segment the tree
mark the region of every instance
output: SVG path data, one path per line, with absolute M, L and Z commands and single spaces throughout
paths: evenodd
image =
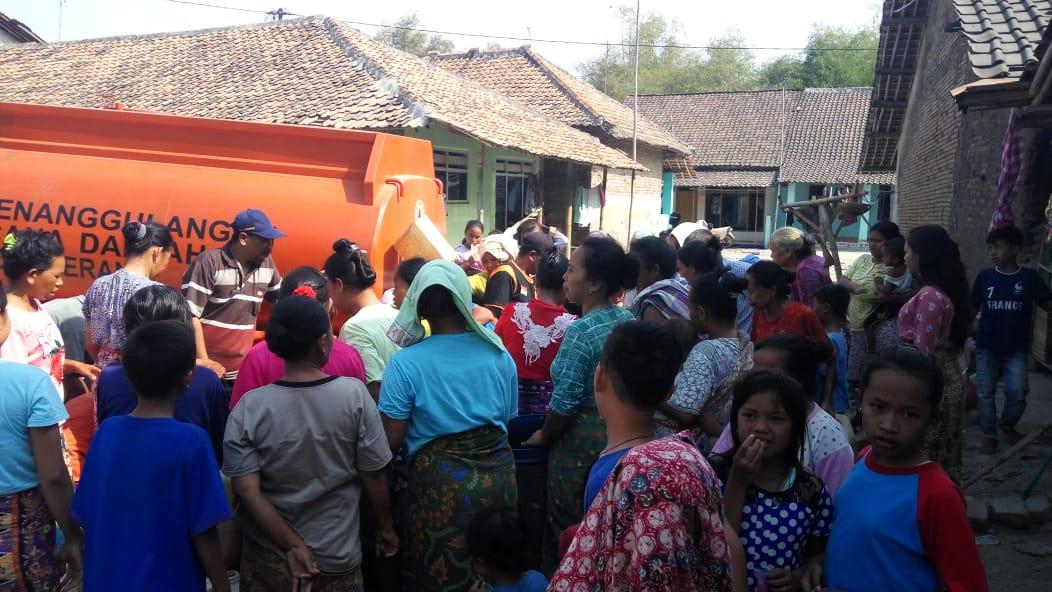
M 450 40 L 438 34 L 431 34 L 417 30 L 422 28 L 419 13 L 414 11 L 396 20 L 393 24 L 383 27 L 376 34 L 374 38 L 388 45 L 419 57 L 426 57 L 429 52 L 436 51 L 440 53 L 452 52 L 455 48 L 454 43 Z
M 875 27 L 852 30 L 836 27 L 816 27 L 812 29 L 803 60 L 803 82 L 810 87 L 843 87 L 872 86 L 874 77 L 879 34 Z M 866 51 L 857 51 L 853 48 L 874 48 Z
M 879 34 L 875 26 L 853 30 L 836 27 L 825 27 L 815 26 L 812 30 L 807 45 L 802 54 L 781 56 L 761 66 L 759 77 L 765 88 L 780 88 L 783 84 L 790 88 L 810 87 L 815 88 L 850 87 L 870 86 L 873 82 Z M 856 48 L 873 48 L 872 50 L 860 51 Z
M 681 26 L 675 21 L 656 14 L 641 15 L 639 33 L 639 87 L 641 93 L 695 92 L 709 90 L 742 90 L 754 88 L 758 85 L 754 56 L 750 50 L 737 49 L 745 44 L 740 32 L 732 31 L 709 42 L 711 46 L 719 47 L 704 52 L 681 47 L 687 43 L 681 38 Z M 635 13 L 632 7 L 622 6 L 618 8 L 622 25 L 621 45 L 607 47 L 602 55 L 578 66 L 584 80 L 616 99 L 623 100 L 633 92 L 635 48 Z

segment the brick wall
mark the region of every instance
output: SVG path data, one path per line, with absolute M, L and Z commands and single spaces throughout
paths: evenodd
M 629 205 L 631 201 L 632 171 L 611 169 L 607 174 L 606 185 L 606 206 L 603 211 L 602 222 L 602 229 L 626 244 L 633 231 L 643 229 L 657 230 L 660 216 L 661 202 L 663 150 L 639 143 L 637 147 L 638 162 L 649 170 L 635 172 L 634 202 L 631 219 L 631 229 L 629 229 Z M 631 143 L 611 143 L 610 145 L 631 155 Z
M 932 2 L 899 148 L 897 201 L 897 220 L 904 232 L 920 224 L 942 224 L 958 243 L 966 266 L 971 274 L 988 264 L 984 238 L 995 198 L 1002 139 L 1008 116 L 1007 110 L 961 112 L 950 95 L 950 89 L 977 80 L 969 65 L 966 40 L 959 32 L 944 30 L 958 18 L 950 0 L 937 0 Z

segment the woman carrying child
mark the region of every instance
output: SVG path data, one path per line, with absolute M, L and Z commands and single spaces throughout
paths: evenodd
M 853 592 L 987 592 L 988 585 L 960 489 L 925 451 L 925 434 L 939 415 L 938 409 L 943 397 L 943 374 L 934 357 L 904 345 L 885 352 L 862 373 L 862 398 L 859 410 L 863 428 L 872 446 L 863 452 L 863 460 L 857 463 L 836 499 L 836 515 L 824 563 L 827 588 Z
M 756 370 L 746 375 L 735 385 L 731 419 L 734 447 L 724 455 L 716 455 L 711 458 L 715 470 L 725 484 L 724 507 L 728 522 L 738 533 L 745 548 L 750 591 L 796 590 L 805 578 L 809 561 L 820 557 L 825 550 L 834 517 L 832 498 L 819 478 L 805 469 L 799 460 L 806 436 L 807 416 L 810 400 L 798 382 L 778 371 Z
M 866 328 L 866 321 L 877 309 L 875 278 L 885 273 L 883 248 L 886 241 L 901 236 L 898 226 L 891 221 L 881 221 L 871 225 L 867 239 L 869 252 L 861 255 L 846 270 L 838 283 L 848 289 L 851 294 L 847 315 L 847 320 L 850 332 L 848 370 L 848 380 L 854 383 L 858 381 L 863 363 L 869 351 Z
M 675 379 L 675 389 L 671 398 L 660 406 L 660 413 L 674 424 L 675 430 L 692 429 L 694 438 L 702 450 L 707 450 L 710 443 L 717 439 L 729 422 L 730 398 L 734 380 L 753 367 L 753 345 L 748 336 L 741 333 L 736 328 L 737 298 L 747 285 L 746 281 L 727 273 L 711 273 L 697 278 L 690 292 L 691 318 L 697 334 L 708 334 L 708 339 L 698 342 L 693 348 Z
M 313 297 L 294 295 L 283 298 L 274 306 L 266 331 L 267 348 L 285 361 L 281 381 L 254 390 L 232 410 L 226 429 L 223 470 L 232 480 L 233 490 L 242 503 L 239 510 L 244 537 L 241 571 L 242 586 L 250 590 L 286 591 L 307 583 L 316 590 L 353 590 L 361 588 L 363 553 L 395 554 L 399 542 L 393 528 L 385 471 L 391 455 L 377 408 L 360 380 L 326 375 L 322 368 L 328 360 L 334 339 L 328 311 Z M 377 518 L 377 549 L 361 549 L 358 536 L 363 492 Z
M 968 335 L 972 317 L 969 298 L 969 288 L 958 246 L 941 226 L 927 225 L 914 228 L 907 239 L 906 262 L 914 276 L 918 276 L 924 286 L 901 309 L 898 316 L 898 331 L 903 342 L 911 344 L 921 351 L 935 355 L 943 372 L 945 388 L 938 415 L 932 425 L 927 442 L 929 456 L 943 467 L 956 483 L 961 481 L 965 401 L 963 394 L 962 374 L 958 361 Z

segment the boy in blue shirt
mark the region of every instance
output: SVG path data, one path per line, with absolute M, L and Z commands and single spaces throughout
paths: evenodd
M 216 526 L 232 518 L 209 437 L 200 427 L 173 420 L 176 400 L 188 387 L 197 362 L 193 330 L 175 321 L 159 321 L 143 325 L 131 333 L 124 348 L 123 368 L 140 398 L 132 414 L 105 419 L 95 436 L 72 505 L 74 517 L 84 529 L 84 592 L 108 590 L 204 591 L 206 574 L 216 592 L 230 591 Z
M 1004 404 L 1000 421 L 1001 430 L 1012 444 L 1021 437 L 1015 428 L 1026 408 L 1028 354 L 1030 350 L 1034 304 L 1052 312 L 1052 292 L 1034 269 L 1021 267 L 1017 261 L 1024 239 L 1023 231 L 1014 227 L 1001 227 L 989 233 L 986 242 L 993 267 L 984 270 L 977 275 L 971 294 L 972 305 L 981 314 L 976 339 L 976 360 L 978 384 L 978 405 L 980 429 L 983 437 L 982 453 L 991 455 L 996 451 L 998 440 L 997 426 L 996 389 L 999 379 L 1003 382 Z
M 823 364 L 820 368 L 820 384 L 827 384 L 827 374 L 831 371 L 835 371 L 834 387 L 831 394 L 832 400 L 817 401 L 829 414 L 843 414 L 851 407 L 851 399 L 848 392 L 847 375 L 847 361 L 849 357 L 847 331 L 847 311 L 851 296 L 847 288 L 837 284 L 830 284 L 816 290 L 813 295 L 813 308 L 825 328 L 828 338 L 835 348 L 837 361 L 835 369 L 831 369 L 829 364 Z

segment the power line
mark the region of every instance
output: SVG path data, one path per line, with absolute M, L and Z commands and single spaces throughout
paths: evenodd
M 381 24 L 343 19 L 337 19 L 348 24 L 386 29 L 393 29 L 450 36 L 536 43 L 609 47 L 635 47 L 635 43 L 547 39 L 459 32 L 410 27 L 391 24 Z M 689 45 L 639 43 L 640 47 L 656 49 L 711 50 L 793 51 L 816 51 L 877 52 L 877 47 L 785 47 L 739 46 Z M 276 12 L 263 10 L 217 5 L 187 0 L 166 0 L 169 2 L 204 7 L 268 15 Z M 281 10 L 284 16 L 303 16 L 296 13 Z

